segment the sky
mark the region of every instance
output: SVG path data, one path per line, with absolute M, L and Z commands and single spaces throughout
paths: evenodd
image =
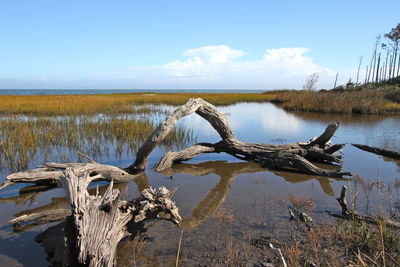
M 319 73 L 318 88 L 331 88 L 338 72 L 338 83 L 345 83 L 350 79 L 355 80 L 359 59 L 362 55 L 364 64 L 369 61 L 376 36 L 388 32 L 400 22 L 400 1 L 396 0 L 276 1 L 243 1 L 207 0 L 199 1 L 149 0 L 145 1 L 123 0 L 110 1 L 100 0 L 56 0 L 0 0 L 0 89 L 263 89 L 301 89 L 307 77 L 313 73 Z M 361 79 L 365 74 L 361 70 Z

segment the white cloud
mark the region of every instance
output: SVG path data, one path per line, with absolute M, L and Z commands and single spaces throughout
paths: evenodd
M 246 55 L 246 52 L 239 50 L 232 49 L 226 45 L 220 45 L 216 46 L 205 46 L 198 48 L 193 49 L 189 49 L 183 52 L 183 55 L 190 58 L 194 58 L 211 64 L 222 63 L 226 63 L 242 56 Z
M 206 46 L 185 50 L 183 53 L 184 59 L 171 61 L 161 65 L 145 66 L 134 66 L 127 70 L 116 72 L 88 73 L 78 73 L 74 75 L 51 77 L 45 80 L 39 78 L 28 83 L 40 85 L 28 87 L 49 88 L 100 88 L 161 89 L 165 88 L 176 89 L 275 89 L 292 88 L 297 89 L 301 88 L 307 76 L 315 72 L 319 74 L 318 88 L 329 88 L 333 85 L 336 73 L 329 69 L 316 63 L 313 58 L 307 55 L 310 49 L 302 47 L 267 49 L 257 58 L 253 53 L 251 61 L 245 51 L 234 49 L 226 45 L 218 45 L 216 46 Z M 351 77 L 350 71 L 342 71 L 339 76 L 345 78 Z M 14 88 L 24 87 L 25 81 L 12 83 Z
M 153 79 L 153 86 L 158 86 L 166 88 L 232 88 L 245 89 L 258 88 L 262 89 L 283 88 L 301 88 L 307 76 L 315 72 L 319 73 L 320 79 L 320 84 L 322 87 L 332 83 L 335 74 L 329 68 L 318 65 L 312 58 L 306 55 L 309 49 L 300 47 L 290 48 L 267 49 L 263 55 L 258 59 L 252 60 L 241 60 L 241 58 L 248 53 L 244 51 L 233 49 L 225 45 L 218 46 L 205 46 L 198 48 L 185 50 L 182 54 L 187 58 L 183 60 L 176 60 L 162 65 L 134 68 L 134 74 L 137 78 L 146 79 Z

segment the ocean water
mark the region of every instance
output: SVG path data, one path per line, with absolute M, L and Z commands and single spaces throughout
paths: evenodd
M 184 89 L 125 89 L 0 89 L 0 95 L 65 95 L 88 94 L 100 94 L 133 93 L 142 93 L 146 92 L 163 93 L 261 93 L 267 90 L 226 90 L 198 89 L 194 90 Z

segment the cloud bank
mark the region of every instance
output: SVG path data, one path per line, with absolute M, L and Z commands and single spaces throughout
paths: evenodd
M 75 88 L 79 89 L 90 88 L 151 89 L 283 89 L 287 88 L 294 89 L 301 89 L 306 77 L 314 73 L 318 73 L 320 78 L 317 84 L 317 88 L 328 88 L 332 87 L 336 73 L 326 67 L 319 65 L 308 55 L 309 49 L 301 47 L 266 49 L 262 55 L 257 58 L 252 55 L 253 59 L 248 59 L 250 54 L 245 51 L 234 49 L 226 45 L 218 45 L 214 46 L 205 46 L 182 51 L 183 59 L 171 61 L 164 64 L 149 66 L 133 66 L 127 70 L 117 72 L 87 73 L 81 73 L 67 76 L 53 77 L 44 74 L 45 80 L 41 77 L 34 81 L 13 80 L 15 86 L 9 86 L 9 88 Z M 4 88 L 6 83 L 0 82 L 0 86 Z M 26 86 L 29 82 L 32 86 Z
M 320 75 L 319 87 L 330 87 L 336 74 L 328 68 L 319 65 L 310 57 L 306 55 L 310 50 L 302 47 L 289 48 L 267 49 L 261 58 L 253 60 L 241 60 L 248 53 L 244 51 L 233 49 L 226 45 L 219 45 L 217 46 L 205 46 L 193 49 L 189 49 L 183 52 L 184 60 L 177 60 L 161 65 L 133 68 L 131 75 L 149 84 L 153 83 L 157 87 L 162 86 L 170 88 L 207 88 L 246 89 L 301 88 L 305 80 L 305 78 L 315 72 Z

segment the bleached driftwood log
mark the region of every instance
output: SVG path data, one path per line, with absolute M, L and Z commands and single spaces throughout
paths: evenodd
M 138 150 L 136 159 L 126 170 L 113 166 L 100 164 L 87 157 L 90 163 L 47 163 L 44 167 L 29 171 L 10 174 L 4 184 L 0 186 L 0 189 L 12 184 L 20 182 L 42 184 L 58 184 L 63 170 L 72 167 L 84 167 L 90 170 L 90 175 L 102 180 L 112 180 L 116 182 L 123 182 L 134 179 L 136 174 L 140 173 L 146 168 L 149 155 L 153 150 L 171 131 L 175 126 L 178 120 L 195 112 L 209 122 L 218 133 L 222 140 L 214 144 L 208 143 L 200 143 L 179 152 L 168 152 L 156 165 L 155 170 L 159 171 L 169 168 L 172 164 L 190 159 L 202 153 L 217 153 L 224 152 L 243 160 L 258 162 L 267 168 L 287 169 L 320 176 L 339 177 L 350 175 L 351 173 L 320 168 L 309 161 L 325 163 L 341 163 L 341 156 L 334 154 L 344 146 L 344 144 L 331 145 L 329 141 L 339 126 L 338 122 L 330 124 L 321 136 L 305 143 L 297 143 L 278 145 L 242 142 L 236 139 L 229 125 L 227 118 L 212 105 L 198 97 L 197 99 L 191 99 L 185 104 L 174 110 L 156 129 L 143 145 Z
M 242 160 L 253 161 L 257 162 L 268 168 L 286 169 L 295 170 L 305 173 L 323 176 L 339 177 L 350 175 L 350 173 L 339 171 L 322 169 L 314 165 L 310 161 L 326 163 L 340 163 L 341 159 L 339 155 L 334 154 L 344 146 L 344 144 L 331 145 L 329 141 L 339 126 L 339 123 L 329 124 L 324 133 L 308 142 L 277 145 L 254 143 L 247 143 L 239 141 L 234 136 L 225 116 L 216 109 L 215 107 L 201 99 L 190 99 L 187 104 L 174 111 L 156 130 L 152 135 L 140 149 L 136 161 L 128 168 L 132 171 L 142 169 L 146 166 L 147 157 L 152 148 L 162 140 L 163 136 L 168 133 L 179 119 L 194 112 L 208 121 L 219 134 L 222 139 L 221 141 L 213 144 L 209 143 L 200 143 L 179 152 L 168 152 L 156 165 L 154 170 L 159 171 L 169 168 L 173 164 L 191 159 L 200 154 L 205 153 L 217 153 L 224 152 Z
M 70 210 L 58 210 L 58 213 L 51 212 L 52 216 L 68 216 L 62 227 L 63 238 L 57 238 L 65 241 L 57 247 L 65 251 L 54 253 L 58 255 L 63 255 L 63 259 L 57 259 L 65 265 L 75 266 L 77 264 L 92 266 L 112 266 L 115 262 L 115 258 L 116 248 L 121 239 L 130 235 L 127 231 L 127 225 L 130 223 L 138 224 L 142 222 L 146 219 L 155 217 L 161 211 L 169 216 L 164 215 L 162 219 L 167 219 L 178 225 L 182 221 L 175 203 L 169 198 L 173 195 L 174 191 L 168 191 L 165 187 L 161 187 L 158 191 L 152 188 L 145 189 L 142 193 L 140 197 L 131 201 L 125 201 L 119 200 L 119 190 L 113 188 L 113 182 L 112 180 L 104 195 L 89 195 L 87 188 L 91 181 L 98 178 L 95 176 L 91 176 L 91 171 L 85 167 L 80 168 L 68 168 L 63 172 L 60 180 L 70 205 Z M 20 223 L 30 219 L 39 219 L 32 215 L 29 218 L 22 216 L 13 220 L 12 223 Z

